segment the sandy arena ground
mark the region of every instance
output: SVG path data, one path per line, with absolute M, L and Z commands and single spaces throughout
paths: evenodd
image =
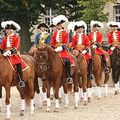
M 69 99 L 70 103 L 68 109 L 64 108 L 64 98 L 61 100 L 63 101 L 60 105 L 60 111 L 59 113 L 55 113 L 54 110 L 54 106 L 55 102 L 56 101 L 52 100 L 52 104 L 51 112 L 49 113 L 46 112 L 46 106 L 42 106 L 44 107 L 41 109 L 37 106 L 35 108 L 35 116 L 30 115 L 29 108 L 26 108 L 25 115 L 21 117 L 22 116 L 19 116 L 20 107 L 19 106 L 20 99 L 18 91 L 14 88 L 11 89 L 11 103 L 12 107 L 11 110 L 12 114 L 11 116 L 11 120 L 120 120 L 120 94 L 118 95 L 113 95 L 114 89 L 113 87 L 109 87 L 108 90 L 108 96 L 106 99 L 104 96 L 104 90 L 103 86 L 101 89 L 102 93 L 102 99 L 100 99 L 98 100 L 96 96 L 96 90 L 97 89 L 93 88 L 93 95 L 92 102 L 87 104 L 85 107 L 81 101 L 78 109 L 74 109 L 74 96 L 73 94 L 69 94 Z M 4 97 L 3 100 L 2 111 L 0 114 L 0 120 L 3 120 L 5 117 L 6 109 L 4 101 Z M 3 96 L 5 95 L 3 90 Z

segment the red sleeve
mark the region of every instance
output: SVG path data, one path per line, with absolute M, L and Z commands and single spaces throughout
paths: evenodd
M 71 47 L 74 48 L 75 48 L 76 44 L 77 44 L 76 40 L 76 36 L 75 35 L 72 39 L 72 43 Z
M 92 33 L 89 33 L 87 37 L 87 40 L 90 42 L 88 43 L 92 43 Z
M 2 40 L 1 47 L 1 49 L 5 50 L 6 46 L 6 38 L 5 36 Z
M 20 37 L 16 36 L 14 38 L 14 48 L 16 48 L 16 50 L 19 50 L 20 46 Z

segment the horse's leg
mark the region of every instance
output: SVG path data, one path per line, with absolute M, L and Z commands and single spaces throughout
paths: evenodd
M 88 98 L 88 102 L 91 102 L 92 94 L 92 85 L 91 80 L 87 79 L 87 90 Z
M 83 100 L 83 92 L 81 80 L 79 75 L 78 79 L 79 87 L 79 101 L 82 100 Z
M 2 101 L 2 86 L 0 86 L 0 111 L 1 113 Z
M 87 85 L 87 75 L 85 74 L 83 75 L 82 76 L 82 83 L 83 93 L 84 101 L 84 105 L 88 104 L 87 103 L 87 91 L 86 93 Z
M 60 104 L 62 101 L 62 97 L 63 91 L 62 90 L 62 86 L 60 86 L 58 94 L 59 94 L 59 100 Z
M 65 108 L 68 108 L 69 103 L 67 91 L 67 83 L 64 83 L 63 86 L 64 96 Z
M 98 99 L 102 98 L 101 97 L 101 95 L 100 84 L 102 77 L 102 71 L 100 72 L 99 70 L 98 72 L 94 74 L 95 78 L 95 82 L 97 86 L 97 91 Z
M 78 94 L 79 96 L 78 91 L 79 93 L 78 84 L 78 77 L 77 72 L 76 70 L 73 76 L 74 89 L 75 99 L 75 108 L 78 108 L 79 98 L 79 97 Z
M 105 78 L 104 82 L 105 88 L 105 97 L 107 97 L 108 91 L 108 83 L 107 85 L 109 78 L 109 73 L 105 73 Z
M 46 81 L 42 81 L 42 86 L 43 98 L 43 103 L 45 103 L 47 99 L 46 92 Z
M 30 77 L 32 78 L 28 79 L 28 81 L 26 83 L 25 92 L 27 93 L 26 98 L 28 97 L 29 98 L 30 96 L 30 114 L 34 115 L 34 97 L 35 93 L 34 88 L 34 78 Z
M 35 97 L 37 102 L 36 103 L 41 109 L 42 107 L 42 102 L 40 98 L 41 98 L 40 94 L 40 90 L 39 85 L 38 78 L 39 77 L 35 76 L 35 80 L 34 83 L 35 81 L 35 86 L 34 86 L 36 93 L 36 97 Z
M 6 83 L 5 88 L 6 93 L 6 97 L 5 101 L 7 109 L 6 118 L 10 118 L 11 113 L 10 110 L 10 106 L 11 108 L 10 103 L 10 84 L 8 83 Z
M 20 112 L 20 116 L 23 116 L 24 115 L 25 107 L 25 88 L 20 88 L 18 85 L 17 88 L 20 94 L 21 99 L 20 104 L 21 111 Z
M 49 112 L 50 110 L 51 103 L 50 100 L 50 86 L 51 86 L 49 82 L 49 81 L 46 82 L 47 86 L 47 107 L 46 112 Z
M 55 94 L 54 92 L 55 100 L 55 105 L 56 103 L 55 108 L 55 112 L 59 112 L 59 98 L 58 94 L 60 85 L 60 79 L 56 79 L 55 84 Z
M 53 83 L 51 83 L 50 93 L 50 97 L 52 101 L 54 97 L 54 94 Z
M 119 92 L 119 85 L 118 87 L 119 82 L 118 84 L 119 78 L 119 72 L 117 71 L 113 74 L 115 74 L 114 77 L 115 88 L 115 92 L 114 95 L 117 95 Z

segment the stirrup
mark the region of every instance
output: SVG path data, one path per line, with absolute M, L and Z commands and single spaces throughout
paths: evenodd
M 20 80 L 19 82 L 19 86 L 22 88 L 26 86 L 25 85 L 24 81 Z
M 67 82 L 68 84 L 72 84 L 73 82 L 73 80 L 70 76 L 68 79 L 67 77 Z

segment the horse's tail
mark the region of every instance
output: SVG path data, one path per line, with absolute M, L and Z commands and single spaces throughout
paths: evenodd
M 68 92 L 72 92 L 73 87 L 72 84 L 67 84 L 67 88 Z
M 29 82 L 26 82 L 25 87 L 25 98 L 26 106 L 29 106 L 31 97 L 30 90 L 28 83 Z

